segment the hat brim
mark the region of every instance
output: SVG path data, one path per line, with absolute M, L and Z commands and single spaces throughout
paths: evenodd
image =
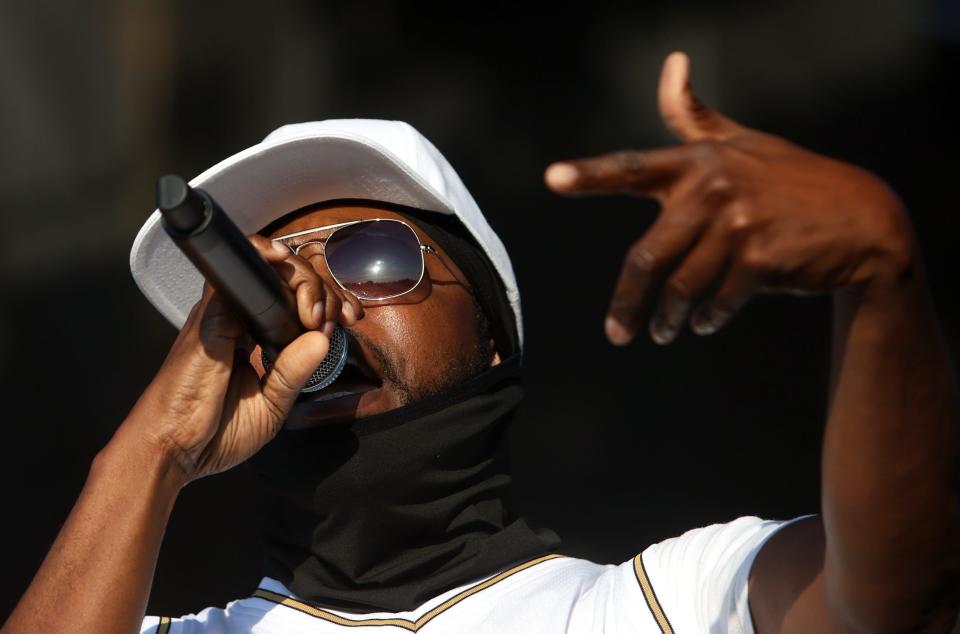
M 192 180 L 191 186 L 209 191 L 244 234 L 253 234 L 285 214 L 315 203 L 340 199 L 364 199 L 388 202 L 446 214 L 456 213 L 417 174 L 411 171 L 387 149 L 363 137 L 341 132 L 331 132 L 261 143 L 225 159 Z M 202 294 L 203 277 L 175 245 L 163 229 L 159 210 L 155 210 L 136 236 L 130 255 L 130 267 L 137 284 L 149 301 L 177 328 L 181 328 L 190 310 Z

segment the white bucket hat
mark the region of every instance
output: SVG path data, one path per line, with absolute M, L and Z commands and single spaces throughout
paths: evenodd
M 427 139 L 406 122 L 362 119 L 346 119 L 293 124 L 280 127 L 259 143 L 225 159 L 190 181 L 190 185 L 208 190 L 244 234 L 253 234 L 283 215 L 318 202 L 341 199 L 365 199 L 392 203 L 456 216 L 482 248 L 502 280 L 509 304 L 515 315 L 518 339 L 522 347 L 523 337 L 519 292 L 508 253 L 451 165 Z M 204 278 L 174 244 L 162 228 L 160 211 L 155 210 L 140 230 L 131 249 L 130 264 L 133 277 L 148 300 L 177 328 L 181 328 L 191 308 L 200 298 Z

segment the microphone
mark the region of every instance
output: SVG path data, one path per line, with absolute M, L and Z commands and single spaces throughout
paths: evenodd
M 164 175 L 158 181 L 156 187 L 156 201 L 162 215 L 162 224 L 167 234 L 214 288 L 221 294 L 261 348 L 264 367 L 268 370 L 281 350 L 305 331 L 298 317 L 294 295 L 282 286 L 281 280 L 207 191 L 192 188 L 178 175 Z M 314 393 L 332 384 L 344 367 L 348 352 L 348 343 L 343 329 L 337 324 L 330 339 L 329 351 L 302 391 Z

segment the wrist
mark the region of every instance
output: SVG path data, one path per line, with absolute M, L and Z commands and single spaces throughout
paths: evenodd
M 108 472 L 118 477 L 139 479 L 156 484 L 162 493 L 175 498 L 181 489 L 189 483 L 190 478 L 183 466 L 177 448 L 152 435 L 139 433 L 129 425 L 129 421 L 125 421 L 118 429 L 106 446 L 95 457 L 92 470 Z
M 908 252 L 900 253 L 887 259 L 879 264 L 867 283 L 862 286 L 857 294 L 857 303 L 858 307 L 873 306 L 888 309 L 894 306 L 914 303 L 926 297 L 926 283 L 918 254 L 915 249 Z
M 835 296 L 837 308 L 846 313 L 849 326 L 855 329 L 856 337 L 862 341 L 871 341 L 877 345 L 886 346 L 896 339 L 931 336 L 939 330 L 936 314 L 919 259 L 915 261 L 882 269 L 852 296 L 842 297 Z
M 922 258 L 906 210 L 900 201 L 892 191 L 886 190 L 885 200 L 875 206 L 873 239 L 869 251 L 871 255 L 864 282 L 860 285 L 859 295 L 865 300 L 875 297 L 902 294 L 905 290 L 915 287 L 922 288 L 924 284 L 922 273 Z

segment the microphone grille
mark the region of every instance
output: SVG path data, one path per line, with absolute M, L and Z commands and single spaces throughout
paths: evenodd
M 329 351 L 300 392 L 314 392 L 324 389 L 334 382 L 341 372 L 346 362 L 348 354 L 348 341 L 342 327 L 335 326 L 329 342 Z M 261 357 L 265 371 L 269 370 L 272 365 L 272 361 L 263 351 Z

